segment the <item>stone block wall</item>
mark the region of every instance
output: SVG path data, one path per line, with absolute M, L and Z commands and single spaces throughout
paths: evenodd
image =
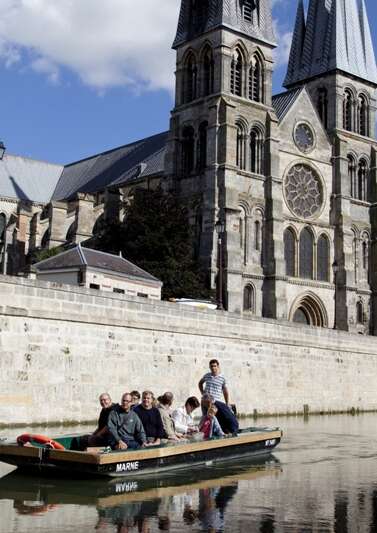
M 246 317 L 224 312 L 199 310 L 165 302 L 155 302 L 126 296 L 31 280 L 0 276 L 0 424 L 19 424 L 87 421 L 95 419 L 98 413 L 98 395 L 106 389 L 117 402 L 123 391 L 134 389 L 152 389 L 157 395 L 171 389 L 175 394 L 177 405 L 191 394 L 198 394 L 197 383 L 207 369 L 210 357 L 218 357 L 228 380 L 232 401 L 236 403 L 240 413 L 301 413 L 305 404 L 312 411 L 340 411 L 350 409 L 377 410 L 377 346 L 375 338 L 269 320 Z

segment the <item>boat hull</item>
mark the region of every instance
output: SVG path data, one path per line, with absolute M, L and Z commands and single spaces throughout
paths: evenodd
M 61 451 L 37 447 L 20 447 L 16 445 L 0 446 L 0 461 L 14 465 L 26 472 L 35 472 L 54 475 L 64 474 L 73 477 L 88 477 L 95 476 L 132 478 L 150 475 L 161 475 L 165 472 L 196 467 L 209 466 L 249 456 L 268 454 L 279 444 L 283 433 L 279 430 L 258 431 L 246 432 L 236 436 L 223 439 L 216 439 L 128 451 L 119 451 L 108 453 L 97 453 L 79 452 L 67 450 Z

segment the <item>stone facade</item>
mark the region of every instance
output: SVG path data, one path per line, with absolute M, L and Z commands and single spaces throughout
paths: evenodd
M 197 383 L 207 369 L 210 358 L 218 357 L 229 383 L 231 398 L 242 414 L 265 413 L 302 413 L 305 405 L 312 411 L 377 410 L 377 396 L 374 384 L 377 378 L 377 348 L 373 337 L 316 328 L 284 322 L 217 311 L 198 310 L 168 302 L 154 302 L 143 299 L 10 277 L 0 276 L 0 363 L 1 391 L 0 424 L 27 424 L 94 420 L 98 412 L 98 395 L 107 389 L 116 401 L 126 389 L 151 389 L 157 394 L 172 389 L 179 404 L 189 395 L 198 394 Z
M 377 73 L 366 12 L 358 15 L 356 0 L 351 0 L 345 12 L 335 0 L 310 0 L 306 21 L 302 1 L 299 4 L 286 80 L 286 92 L 272 96 L 273 51 L 275 47 L 270 0 L 246 3 L 242 0 L 209 1 L 201 3 L 182 0 L 177 35 L 173 45 L 177 52 L 176 96 L 168 134 L 158 136 L 75 163 L 64 168 L 51 202 L 43 207 L 20 208 L 8 225 L 7 240 L 13 230 L 13 243 L 6 259 L 3 245 L 3 272 L 18 273 L 25 265 L 25 253 L 39 248 L 83 242 L 112 220 L 123 220 L 135 188 L 161 185 L 187 201 L 195 231 L 194 246 L 203 265 L 207 269 L 211 287 L 219 289 L 220 250 L 215 228 L 217 220 L 225 225 L 221 241 L 223 280 L 223 299 L 227 310 L 247 315 L 286 320 L 363 334 L 375 334 L 377 326 L 376 234 L 376 152 L 375 125 Z M 335 26 L 335 17 L 348 18 Z M 143 151 L 148 143 L 152 147 L 148 153 Z

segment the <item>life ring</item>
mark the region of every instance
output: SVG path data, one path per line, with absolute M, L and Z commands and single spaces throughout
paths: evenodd
M 48 437 L 43 435 L 31 434 L 26 433 L 17 437 L 17 441 L 18 445 L 22 446 L 27 443 L 33 441 L 51 448 L 57 450 L 65 450 L 64 446 L 58 442 Z

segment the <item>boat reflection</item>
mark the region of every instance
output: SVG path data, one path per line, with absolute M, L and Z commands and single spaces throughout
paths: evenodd
M 237 493 L 239 481 L 252 481 L 267 476 L 278 476 L 281 471 L 280 462 L 272 455 L 263 458 L 234 463 L 230 465 L 205 469 L 200 471 L 173 473 L 162 478 L 149 478 L 133 480 L 76 480 L 41 478 L 31 478 L 14 472 L 0 479 L 0 499 L 11 499 L 17 514 L 38 515 L 56 510 L 59 506 L 70 505 L 96 506 L 98 515 L 97 530 L 104 530 L 110 525 L 116 526 L 116 530 L 123 533 L 134 531 L 147 532 L 151 518 L 157 520 L 159 530 L 169 531 L 172 520 L 180 521 L 188 526 L 195 524 L 205 531 L 218 531 L 223 529 L 224 519 L 227 507 Z

